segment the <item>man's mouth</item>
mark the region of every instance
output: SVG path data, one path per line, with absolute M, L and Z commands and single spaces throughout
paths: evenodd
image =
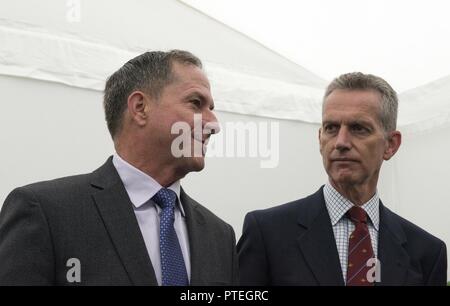
M 359 162 L 355 159 L 347 158 L 334 158 L 330 160 L 333 162 Z

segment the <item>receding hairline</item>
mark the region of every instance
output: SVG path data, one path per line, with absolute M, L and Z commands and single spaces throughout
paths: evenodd
M 343 92 L 369 92 L 373 93 L 378 97 L 377 101 L 380 108 L 381 109 L 383 101 L 383 97 L 382 93 L 377 90 L 373 88 L 367 88 L 363 89 L 357 88 L 354 89 L 350 88 L 337 88 L 332 91 L 327 94 L 329 95 L 324 96 L 322 103 L 322 114 L 323 112 L 326 104 L 329 97 L 334 93 L 338 91 Z
M 170 65 L 170 82 L 169 82 L 162 88 L 162 92 L 168 85 L 174 84 L 180 81 L 181 81 L 181 79 L 179 73 L 175 69 L 176 66 L 183 67 L 191 67 L 195 69 L 198 69 L 203 75 L 206 82 L 204 85 L 208 85 L 206 86 L 209 90 L 211 89 L 211 85 L 209 79 L 208 79 L 205 71 L 202 67 L 188 61 L 181 61 L 173 60 Z

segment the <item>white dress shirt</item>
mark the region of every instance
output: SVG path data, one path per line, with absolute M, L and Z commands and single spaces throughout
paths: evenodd
M 162 280 L 159 239 L 161 208 L 150 199 L 163 187 L 155 180 L 150 176 L 136 168 L 124 160 L 116 153 L 113 157 L 113 163 L 124 185 L 132 204 L 149 256 L 151 260 L 158 284 L 161 285 Z M 172 185 L 166 188 L 173 190 L 177 195 L 177 204 L 175 210 L 175 215 L 174 226 L 180 245 L 186 267 L 187 275 L 190 282 L 190 260 L 189 243 L 184 210 L 180 200 L 180 181 L 176 181 Z
M 326 205 L 331 221 L 341 265 L 344 282 L 346 282 L 347 265 L 348 257 L 348 247 L 349 237 L 356 227 L 351 220 L 346 215 L 347 212 L 354 204 L 343 196 L 328 182 L 324 187 L 323 191 Z M 372 198 L 361 206 L 368 215 L 368 227 L 371 239 L 372 246 L 376 259 L 377 255 L 379 222 L 379 197 L 377 191 Z

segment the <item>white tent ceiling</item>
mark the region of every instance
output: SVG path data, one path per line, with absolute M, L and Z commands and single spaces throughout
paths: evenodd
M 146 50 L 181 48 L 192 51 L 204 60 L 211 80 L 218 110 L 253 115 L 315 123 L 320 122 L 321 97 L 327 81 L 257 42 L 179 1 L 154 0 L 150 1 L 112 1 L 100 0 L 90 1 L 76 0 L 68 1 L 50 0 L 42 1 L 41 6 L 27 9 L 28 1 L 18 0 L 13 2 L 0 2 L 0 73 L 58 82 L 78 87 L 101 90 L 107 76 L 129 58 Z M 399 126 L 408 126 L 411 131 L 418 131 L 448 122 L 450 103 L 446 98 L 450 96 L 449 87 L 442 84 L 446 79 L 439 81 L 439 91 L 434 91 L 432 100 L 427 99 L 426 112 L 417 96 L 411 97 L 411 91 L 401 101 Z M 75 3 L 79 3 L 78 21 L 71 20 L 69 14 Z M 316 68 L 316 62 L 327 61 L 327 57 L 316 56 L 314 61 L 308 60 L 307 65 Z M 289 36 L 295 37 L 290 28 L 281 31 L 278 37 Z M 306 50 L 309 46 L 317 48 L 317 44 L 305 40 L 301 47 Z M 188 1 L 211 8 L 211 2 Z M 450 62 L 449 56 L 448 62 L 441 61 L 440 70 L 445 69 Z M 256 20 L 265 12 L 257 10 L 253 16 Z M 259 8 L 269 8 L 266 2 L 259 2 Z M 233 12 L 237 14 L 250 14 L 243 9 Z M 324 31 L 315 26 L 307 31 Z M 355 67 L 351 62 L 346 66 L 342 63 L 339 67 Z M 313 4 L 311 11 L 317 14 L 317 7 Z M 330 7 L 336 10 L 336 6 L 324 6 L 323 11 Z M 380 7 L 374 8 L 375 14 L 379 14 Z M 412 73 L 403 73 L 406 80 Z M 226 19 L 226 9 L 221 17 Z M 339 51 L 340 45 L 332 48 Z M 271 15 L 277 16 L 276 9 Z
M 344 72 L 359 71 L 380 75 L 388 81 L 400 94 L 399 126 L 407 132 L 422 132 L 427 129 L 450 123 L 450 24 L 448 13 L 450 9 L 450 2 L 445 0 L 377 1 L 345 0 L 341 1 L 327 0 L 308 1 L 236 0 L 223 1 L 219 0 L 183 0 L 183 1 L 237 30 L 250 36 L 298 64 L 329 80 Z
M 314 1 L 300 0 L 244 0 L 182 0 L 185 2 L 239 31 L 256 39 L 260 42 L 320 76 L 330 80 L 339 74 L 349 71 L 367 71 L 383 76 L 400 92 L 420 86 L 450 74 L 450 20 L 447 15 L 450 10 L 450 2 L 446 0 L 416 0 L 402 1 L 380 0 L 318 0 Z

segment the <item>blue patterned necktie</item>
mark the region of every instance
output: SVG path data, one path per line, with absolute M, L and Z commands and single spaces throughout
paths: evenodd
M 160 216 L 160 254 L 161 260 L 162 282 L 163 286 L 188 286 L 188 278 L 182 252 L 174 227 L 174 211 L 177 197 L 175 192 L 166 188 L 162 188 L 158 192 L 152 199 L 163 209 Z

